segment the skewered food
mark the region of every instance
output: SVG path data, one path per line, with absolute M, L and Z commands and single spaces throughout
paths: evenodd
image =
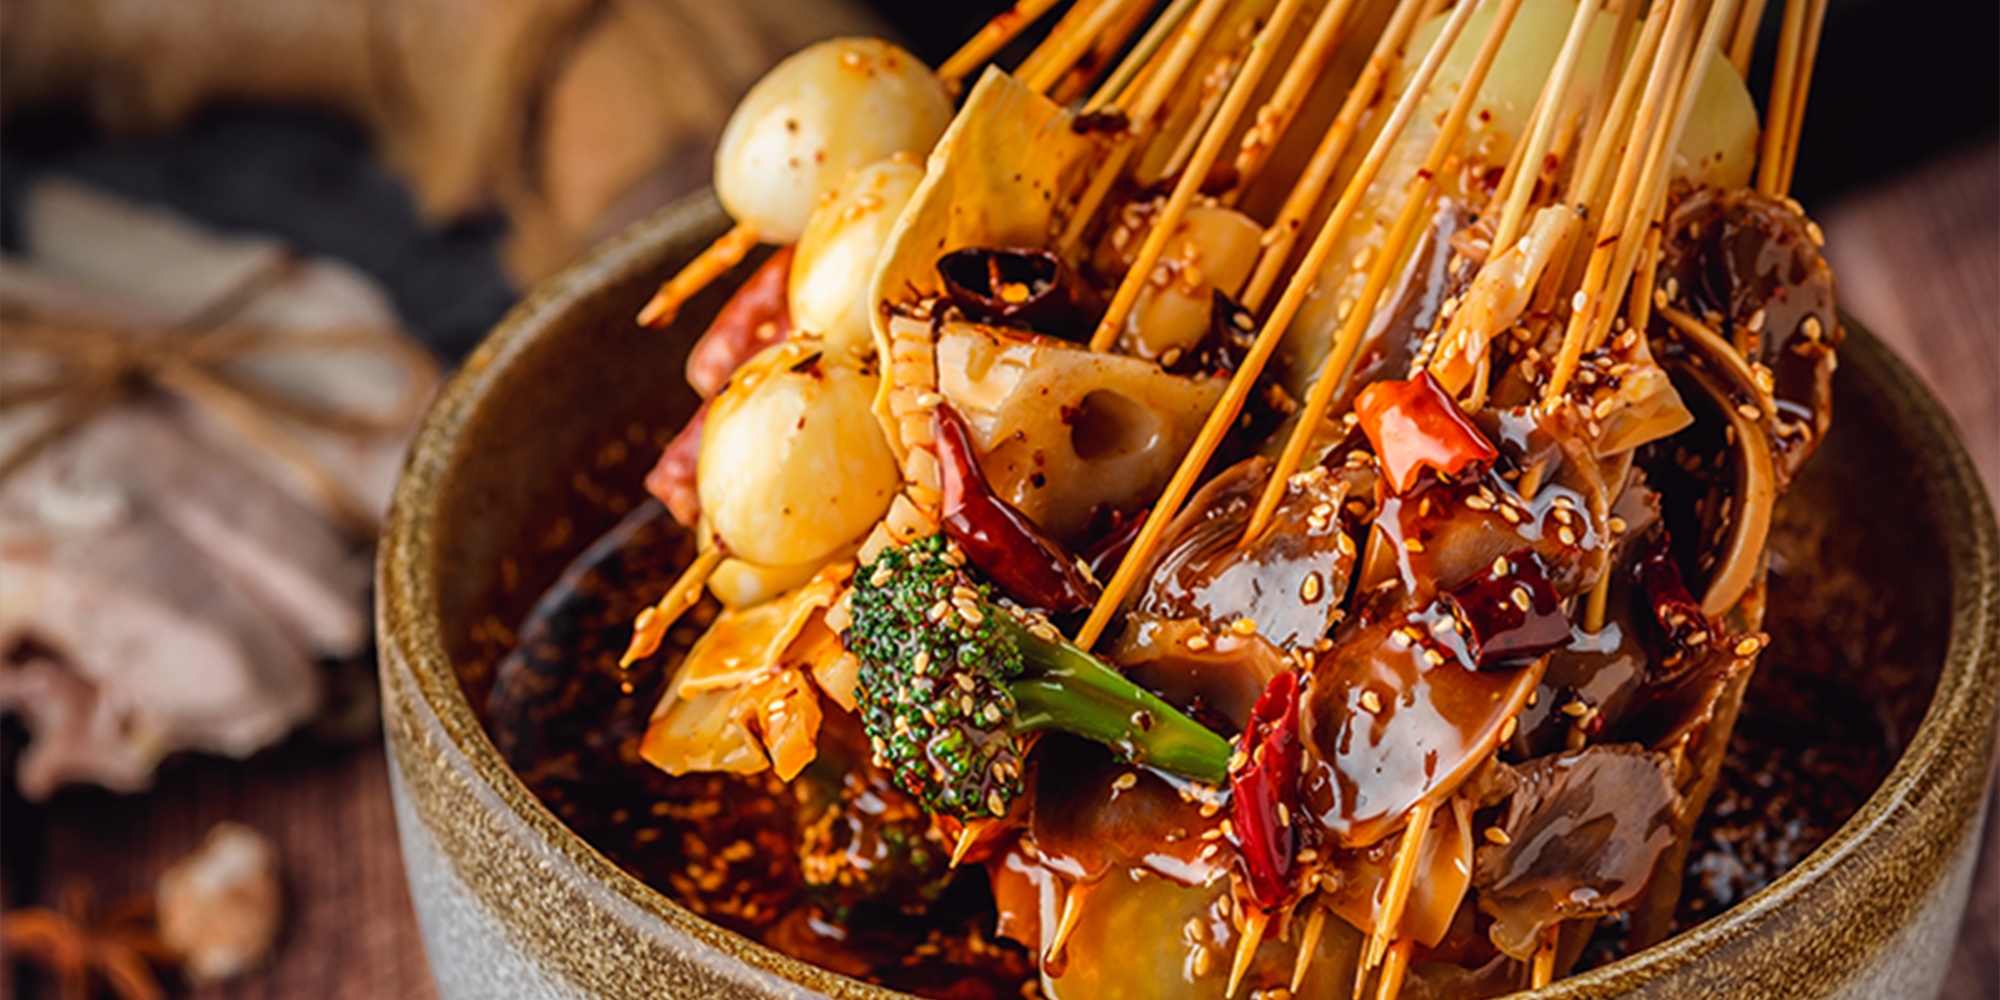
M 801 240 L 789 264 L 789 330 L 748 338 L 736 303 L 695 349 L 708 372 L 741 363 L 707 407 L 694 468 L 699 556 L 635 626 L 626 664 L 652 656 L 712 585 L 726 605 L 682 656 L 646 738 L 646 759 L 673 774 L 727 771 L 882 789 L 905 843 L 950 844 L 951 870 L 885 864 L 884 901 L 921 920 L 950 884 L 989 890 L 996 934 L 1026 948 L 1050 997 L 1486 995 L 1545 983 L 1572 964 L 1600 922 L 1629 922 L 1633 947 L 1658 938 L 1678 895 L 1680 865 L 1761 649 L 1766 544 L 1774 502 L 1826 431 L 1839 326 L 1817 229 L 1784 194 L 1819 5 L 1789 4 L 1771 127 L 1760 139 L 1739 53 L 1763 5 L 1705 2 L 1253 0 L 1082 0 L 1013 74 L 987 68 L 936 137 L 870 125 L 870 156 L 799 182 L 825 199 L 796 227 L 732 204 L 741 233 Z M 741 251 L 724 246 L 663 286 L 670 307 Z M 946 92 L 909 63 L 886 75 L 906 105 Z M 665 500 L 687 504 L 684 445 L 650 480 Z M 942 75 L 956 85 L 1011 22 L 998 22 Z M 823 792 L 816 824 L 861 808 L 856 794 Z M 839 969 L 873 968 L 825 942 L 802 951 Z M 745 131 L 789 104 L 752 94 Z M 819 129 L 856 111 L 799 100 Z M 761 588 L 727 583 L 729 562 L 763 575 Z

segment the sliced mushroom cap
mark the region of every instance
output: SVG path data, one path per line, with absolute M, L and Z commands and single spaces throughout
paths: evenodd
M 1630 907 L 1638 899 L 1675 836 L 1675 816 L 1679 805 L 1668 758 L 1630 746 L 1595 746 L 1574 754 L 1538 758 L 1520 767 L 1519 784 L 1496 828 L 1502 832 L 1477 850 L 1475 882 L 1480 908 L 1495 919 L 1488 934 L 1502 951 L 1520 960 L 1533 956 L 1545 930 L 1563 921 L 1608 914 Z

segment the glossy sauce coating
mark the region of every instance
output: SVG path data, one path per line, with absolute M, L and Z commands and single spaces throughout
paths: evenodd
M 1347 530 L 1353 519 L 1346 505 L 1351 486 L 1346 479 L 1318 468 L 1295 477 L 1265 534 L 1244 544 L 1243 532 L 1258 495 L 1269 475 L 1270 462 L 1256 457 L 1229 468 L 1203 488 L 1168 529 L 1160 554 L 1134 607 L 1140 612 L 1162 618 L 1196 620 L 1213 630 L 1259 635 L 1280 649 L 1312 649 L 1340 617 L 1357 550 Z
M 1307 755 L 1302 793 L 1305 809 L 1339 845 L 1366 846 L 1393 834 L 1411 807 L 1450 791 L 1487 757 L 1540 679 L 1542 664 L 1512 670 L 1478 671 L 1449 611 L 1435 604 L 1417 612 L 1387 618 L 1352 632 L 1314 666 L 1302 726 Z

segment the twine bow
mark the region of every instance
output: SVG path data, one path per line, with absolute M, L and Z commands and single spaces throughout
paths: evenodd
M 323 509 L 348 529 L 370 538 L 379 527 L 379 515 L 358 502 L 341 484 L 339 476 L 295 434 L 296 427 L 367 439 L 406 429 L 426 401 L 437 366 L 426 350 L 395 330 L 372 327 L 333 328 L 319 331 L 282 331 L 230 324 L 257 297 L 291 279 L 300 270 L 296 258 L 281 254 L 184 321 L 158 331 L 48 315 L 17 303 L 0 303 L 5 332 L 0 349 L 41 354 L 58 362 L 59 370 L 49 378 L 0 384 L 0 412 L 43 403 L 56 407 L 48 422 L 0 458 L 0 483 L 16 473 L 41 452 L 101 414 L 149 390 L 160 390 L 211 416 L 258 446 L 271 458 L 296 474 Z M 306 401 L 230 369 L 230 363 L 260 352 L 296 353 L 346 350 L 380 353 L 401 364 L 408 374 L 406 391 L 386 412 L 375 414 L 340 411 Z

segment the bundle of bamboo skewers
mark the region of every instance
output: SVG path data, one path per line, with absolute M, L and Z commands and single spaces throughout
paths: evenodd
M 1788 208 L 1817 243 L 1817 230 L 1787 198 L 1826 0 L 1787 0 L 1761 134 L 1745 88 L 1763 0 L 1460 0 L 1273 0 L 1076 0 L 1011 77 L 1062 113 L 1046 148 L 1020 156 L 1054 161 L 1037 249 L 1078 268 L 1118 242 L 1117 266 L 1086 342 L 1091 353 L 1126 355 L 1161 288 L 1212 263 L 1182 249 L 1197 214 L 1227 209 L 1257 224 L 1241 281 L 1192 283 L 1238 304 L 1247 336 L 1201 421 L 1176 439 L 1170 474 L 1148 487 L 1143 521 L 1067 640 L 1086 652 L 1102 645 L 1158 567 L 1164 542 L 1261 394 L 1285 388 L 1282 429 L 1265 443 L 1270 465 L 1240 534 L 1244 550 L 1264 538 L 1302 475 L 1353 434 L 1363 375 L 1436 220 L 1452 212 L 1450 287 L 1409 356 L 1411 374 L 1434 380 L 1470 415 L 1504 392 L 1543 416 L 1585 426 L 1606 479 L 1626 480 L 1638 447 L 1694 420 L 1678 409 L 1631 441 L 1604 431 L 1630 399 L 1613 390 L 1658 370 L 1648 331 L 1668 328 L 1725 371 L 1724 419 L 1741 468 L 1704 565 L 1698 611 L 1737 639 L 1744 664 L 1755 658 L 1761 559 L 1771 506 L 1795 462 L 1786 451 L 1824 432 L 1824 415 L 1784 409 L 1757 349 L 1766 317 L 1695 310 L 1668 271 L 1672 208 L 1690 187 L 1738 184 Z M 1058 4 L 1021 0 L 931 74 L 888 53 L 831 53 L 748 97 L 718 155 L 718 186 L 738 225 L 661 288 L 640 321 L 665 326 L 692 295 L 733 268 L 760 242 L 798 243 L 790 274 L 794 328 L 858 355 L 884 382 L 875 405 L 902 487 L 831 538 L 779 552 L 758 539 L 778 521 L 741 514 L 790 488 L 720 468 L 701 487 L 703 555 L 637 624 L 628 662 L 652 653 L 721 567 L 739 563 L 772 579 L 761 600 L 825 569 L 938 531 L 948 514 L 933 419 L 944 392 L 937 343 L 941 312 L 885 275 L 948 171 L 966 169 L 964 125 L 935 121 L 976 70 Z M 1420 799 L 1395 821 L 1397 841 L 1358 962 L 1355 996 L 1372 980 L 1379 998 L 1397 995 L 1416 943 L 1400 929 L 1444 795 Z M 1279 904 L 1239 901 L 1228 992 L 1234 995 L 1274 926 L 1298 942 L 1291 989 L 1305 983 L 1329 914 L 1309 883 Z M 1733 703 L 1674 749 L 1683 821 L 1699 814 L 1734 713 Z M 801 314 L 801 290 L 829 261 L 872 275 L 855 320 Z M 894 207 L 840 185 L 854 166 L 929 153 L 928 176 L 910 161 Z M 1570 617 L 1587 634 L 1603 630 L 1614 574 L 1607 541 Z M 1582 944 L 1550 926 L 1534 945 L 1527 981 L 1543 986 Z M 958 824 L 958 857 L 971 857 L 1004 837 L 1009 820 L 996 814 Z M 1040 951 L 1057 956 L 1078 924 L 1088 886 L 1074 884 Z M 843 222 L 875 214 L 868 242 L 822 240 L 824 206 L 842 206 Z M 1378 532 L 1361 558 L 1356 593 L 1395 574 Z M 1507 484 L 1529 503 L 1555 472 L 1535 463 Z M 1829 320 L 1804 316 L 1804 336 L 1837 340 Z M 1653 888 L 1670 909 L 1678 875 Z M 1657 911 L 1638 938 L 1664 933 Z M 982 80 L 967 108 L 997 92 Z M 1537 672 L 1518 693 L 1531 706 Z

